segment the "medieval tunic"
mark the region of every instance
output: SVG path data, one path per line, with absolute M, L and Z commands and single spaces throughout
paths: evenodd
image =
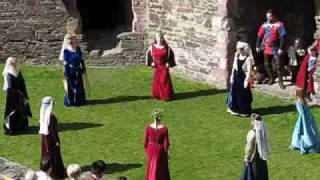
M 240 179 L 241 180 L 267 180 L 269 179 L 268 174 L 267 162 L 265 160 L 261 159 L 259 153 L 257 149 L 256 136 L 255 130 L 250 130 L 247 135 L 246 141 L 245 154 L 244 161 L 249 163 L 247 164 L 249 165 L 245 165 L 244 171 Z
M 169 67 L 166 66 L 167 63 L 169 63 L 168 54 L 170 50 L 169 48 L 158 48 L 153 45 L 151 49 L 151 54 L 155 65 L 154 70 L 153 80 L 152 87 L 152 93 L 151 93 L 153 98 L 168 101 L 172 99 L 174 94 L 173 86 L 171 80 L 169 72 Z
M 67 47 L 64 51 L 64 59 L 66 63 L 65 66 L 64 77 L 67 83 L 67 88 L 66 93 L 64 99 L 64 105 L 67 106 L 76 106 L 84 104 L 86 100 L 84 85 L 83 80 L 83 76 L 82 76 L 85 71 L 85 66 L 84 62 L 82 58 L 82 53 L 80 48 L 79 47 L 74 51 L 73 51 L 68 48 Z
M 16 76 L 10 73 L 7 73 L 5 77 L 8 83 L 8 86 L 6 92 L 6 102 L 4 118 L 4 133 L 12 135 L 17 133 L 22 130 L 28 127 L 28 117 L 32 117 L 31 111 L 30 108 L 28 101 L 28 94 L 26 88 L 24 79 L 21 72 L 18 72 L 18 75 Z
M 147 170 L 145 180 L 170 180 L 170 176 L 168 164 L 168 158 L 169 144 L 170 146 L 169 140 L 168 129 L 165 127 L 158 129 L 153 128 L 148 125 L 145 130 L 144 145 L 147 157 Z
M 60 147 L 60 142 L 58 133 L 57 128 L 57 124 L 58 122 L 56 117 L 52 114 L 51 113 L 49 126 L 48 128 L 49 134 L 47 135 L 42 134 L 42 140 L 41 157 L 41 161 L 45 158 L 49 160 L 51 163 L 52 167 L 52 171 L 50 175 L 51 177 L 58 178 L 65 178 L 67 177 L 66 172 L 63 161 L 61 156 Z

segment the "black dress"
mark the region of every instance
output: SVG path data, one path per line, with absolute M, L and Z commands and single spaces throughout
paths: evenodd
M 268 173 L 267 161 L 260 158 L 260 156 L 256 145 L 256 152 L 253 160 L 247 165 L 245 164 L 244 170 L 240 180 L 269 180 Z
M 4 133 L 8 135 L 12 135 L 16 134 L 20 132 L 28 127 L 28 117 L 32 117 L 32 115 L 28 101 L 28 96 L 26 88 L 24 79 L 21 72 L 20 71 L 17 77 L 9 73 L 6 76 L 8 84 L 8 88 L 6 92 L 6 102 L 4 118 Z
M 233 83 L 230 89 L 229 96 L 228 94 L 227 100 L 227 104 L 228 108 L 232 110 L 234 112 L 240 114 L 247 115 L 251 114 L 251 104 L 253 100 L 252 94 L 250 89 L 249 86 L 246 88 L 244 88 L 244 83 L 246 76 L 245 72 L 243 71 L 242 67 L 246 60 L 247 60 L 248 56 L 243 60 L 240 60 L 238 54 L 237 58 L 237 62 L 238 70 L 234 70 L 233 75 Z

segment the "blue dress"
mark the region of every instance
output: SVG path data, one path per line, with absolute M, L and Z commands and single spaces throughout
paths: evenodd
M 230 89 L 230 91 L 227 98 L 227 105 L 229 109 L 236 113 L 244 115 L 250 115 L 251 113 L 252 94 L 250 89 L 249 86 L 246 88 L 244 88 L 244 83 L 246 76 L 245 72 L 243 71 L 242 67 L 245 61 L 247 60 L 248 56 L 244 60 L 240 60 L 238 54 L 237 61 L 238 70 L 234 70 L 233 75 L 233 83 Z
M 294 130 L 292 137 L 291 145 L 290 148 L 300 150 L 301 155 L 302 154 L 307 154 L 313 152 L 320 152 L 320 137 L 316 122 L 313 116 L 310 111 L 309 107 L 299 101 L 296 102 L 296 107 L 299 114 Z
M 68 90 L 64 97 L 64 105 L 67 106 L 78 106 L 84 104 L 86 100 L 84 87 L 82 74 L 85 72 L 85 66 L 84 62 L 82 58 L 82 53 L 80 48 L 78 47 L 75 52 L 68 49 L 64 49 L 64 58 L 66 62 L 65 68 L 64 71 L 64 76 L 67 81 Z

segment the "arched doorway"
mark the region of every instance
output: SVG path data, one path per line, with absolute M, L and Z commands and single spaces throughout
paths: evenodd
M 316 16 L 315 3 L 314 1 L 288 0 L 237 0 L 236 11 L 237 16 L 234 18 L 235 26 L 238 31 L 238 38 L 241 38 L 241 36 L 246 36 L 249 40 L 250 44 L 254 49 L 258 29 L 261 24 L 266 21 L 265 16 L 267 9 L 273 9 L 276 13 L 278 19 L 284 23 L 288 34 L 285 42 L 287 46 L 292 42 L 294 38 L 299 37 L 303 39 L 305 46 L 309 46 L 314 40 L 314 33 L 316 30 L 316 26 L 314 17 Z
M 85 36 L 85 40 L 88 44 L 88 50 L 100 50 L 101 54 L 104 50 L 108 50 L 116 47 L 117 41 L 116 37 L 119 33 L 126 32 L 130 32 L 132 29 L 132 23 L 133 19 L 132 6 L 131 0 L 117 0 L 99 1 L 77 0 L 77 7 L 80 14 L 82 25 L 82 32 Z

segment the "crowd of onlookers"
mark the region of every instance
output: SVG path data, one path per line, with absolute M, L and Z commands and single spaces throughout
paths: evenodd
M 66 180 L 100 180 L 109 179 L 104 177 L 104 174 L 107 168 L 107 164 L 102 160 L 96 160 L 91 166 L 91 167 L 90 171 L 86 172 L 82 172 L 81 168 L 79 164 L 70 164 L 67 168 L 66 170 L 68 177 Z M 50 177 L 50 171 L 52 170 L 51 163 L 47 160 L 45 159 L 41 161 L 40 170 L 36 172 L 32 170 L 27 171 L 25 175 L 25 180 L 52 180 L 55 178 Z M 123 176 L 120 176 L 115 179 L 117 180 L 127 180 L 127 178 Z

